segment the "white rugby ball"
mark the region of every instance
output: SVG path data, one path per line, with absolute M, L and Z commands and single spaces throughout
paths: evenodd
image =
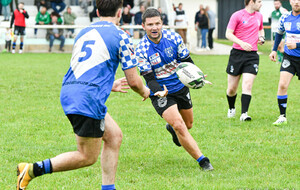
M 193 89 L 198 89 L 203 87 L 205 83 L 205 78 L 203 72 L 195 65 L 189 62 L 183 62 L 179 64 L 176 69 L 176 73 L 180 81 L 186 86 Z

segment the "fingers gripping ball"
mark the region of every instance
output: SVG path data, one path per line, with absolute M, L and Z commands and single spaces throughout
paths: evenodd
M 195 65 L 189 62 L 181 62 L 176 69 L 176 73 L 180 81 L 186 86 L 193 89 L 198 89 L 203 87 L 205 83 L 205 78 L 203 72 Z

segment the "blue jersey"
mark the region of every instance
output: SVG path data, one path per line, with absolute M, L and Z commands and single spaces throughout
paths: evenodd
M 70 62 L 70 68 L 64 77 L 60 97 L 62 106 L 65 114 L 77 114 L 101 120 L 105 117 L 107 110 L 105 103 L 111 91 L 113 84 L 117 68 L 120 62 L 123 70 L 129 69 L 138 65 L 133 50 L 133 46 L 130 38 L 124 31 L 120 30 L 117 26 L 110 22 L 104 21 L 100 21 L 89 26 L 81 30 L 77 36 L 74 43 L 71 61 Z
M 181 59 L 186 58 L 189 54 L 189 50 L 186 48 L 180 35 L 174 32 L 167 30 L 162 30 L 162 38 L 158 44 L 153 43 L 146 34 L 137 45 L 135 52 L 139 63 L 138 64 L 139 69 L 142 75 L 152 70 L 157 81 L 163 89 L 163 85 L 166 86 L 170 94 L 174 93 L 178 91 L 184 87 L 178 78 L 175 72 L 178 65 Z M 154 95 L 152 91 L 150 95 Z
M 293 15 L 292 12 L 289 12 L 283 15 L 282 15 L 279 21 L 278 27 L 278 31 L 276 31 L 280 34 L 284 34 L 285 31 L 286 35 L 285 42 L 294 43 L 299 43 L 300 41 L 300 15 L 296 16 Z M 293 49 L 292 50 L 288 49 L 286 45 L 284 47 L 284 52 L 289 55 L 293 56 L 300 57 L 300 50 L 299 48 Z

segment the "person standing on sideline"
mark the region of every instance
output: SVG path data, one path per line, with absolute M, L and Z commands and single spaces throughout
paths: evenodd
M 262 0 L 245 0 L 245 8 L 234 13 L 232 15 L 228 24 L 226 32 L 226 38 L 233 42 L 233 47 L 231 51 L 226 71 L 228 75 L 227 100 L 228 100 L 229 108 L 227 116 L 231 118 L 235 116 L 235 102 L 237 95 L 237 90 L 241 76 L 243 77 L 242 80 L 241 112 L 240 121 L 250 121 L 251 117 L 247 114 L 251 99 L 251 92 L 254 81 L 258 72 L 259 60 L 259 56 L 257 53 L 257 44 L 263 45 L 265 38 L 265 34 L 263 28 L 263 16 L 259 11 L 262 5 Z
M 25 11 L 23 2 L 21 2 L 18 4 L 18 8 L 14 10 L 11 20 L 10 27 L 11 29 L 14 24 L 14 39 L 12 47 L 12 53 L 14 54 L 15 52 L 16 42 L 18 38 L 17 36 L 20 36 L 20 47 L 19 52 L 20 54 L 23 53 L 24 38 L 26 25 L 25 20 L 25 18 L 29 18 L 29 16 L 27 12 Z
M 188 21 L 184 10 L 183 9 L 183 4 L 181 3 L 179 3 L 178 7 L 175 12 L 176 12 L 175 22 L 175 26 L 183 27 L 187 27 L 188 25 Z M 187 42 L 186 36 L 187 34 L 187 29 L 185 28 L 181 28 L 176 30 L 182 38 L 184 43 L 186 44 Z
M 1 3 L 3 12 L 4 20 L 2 21 L 9 21 L 10 15 L 10 8 L 9 6 L 12 0 L 1 0 Z
M 209 22 L 208 37 L 208 45 L 210 49 L 213 49 L 213 32 L 215 28 L 215 20 L 216 16 L 214 12 L 211 10 L 210 10 L 209 6 L 206 6 L 206 10 L 208 17 Z
M 167 123 L 166 128 L 171 134 L 173 138 L 173 142 L 178 146 L 182 145 L 187 152 L 197 161 L 203 170 L 214 170 L 208 158 L 203 155 L 194 139 L 187 130 L 192 128 L 193 120 L 193 116 L 192 101 L 190 95 L 189 89 L 182 84 L 175 73 L 176 68 L 180 62 L 193 62 L 189 54 L 189 51 L 184 44 L 182 38 L 177 33 L 162 29 L 162 19 L 158 10 L 154 8 L 148 8 L 143 15 L 142 19 L 143 23 L 142 26 L 146 33 L 137 46 L 135 51 L 138 59 L 140 72 L 151 91 L 150 98 L 154 107 L 157 112 Z
M 64 24 L 67 25 L 73 25 L 75 24 L 76 14 L 72 12 L 72 10 L 70 6 L 69 7 L 68 5 L 67 10 L 63 15 Z M 74 28 L 70 28 L 66 30 L 69 32 L 67 33 L 71 32 L 69 33 L 71 34 L 67 34 L 68 37 L 73 38 L 74 36 Z
M 201 3 L 199 11 L 196 12 L 195 17 L 195 30 L 197 33 L 197 43 L 196 50 L 200 50 L 201 32 L 201 31 L 199 27 L 199 22 L 200 18 L 202 15 L 200 14 L 200 10 L 203 9 L 203 5 Z
M 298 80 L 300 80 L 300 0 L 290 0 L 291 8 L 292 6 L 292 11 L 284 14 L 280 18 L 278 27 L 272 52 L 269 56 L 272 61 L 276 61 L 276 56 L 278 47 L 283 37 L 284 33 L 286 34 L 285 42 L 283 59 L 280 70 L 280 76 L 277 95 L 278 103 L 280 114 L 279 118 L 272 124 L 277 125 L 287 124 L 286 114 L 287 102 L 288 97 L 287 92 L 289 85 L 292 79 L 295 74 L 298 76 Z
M 277 31 L 278 27 L 279 20 L 283 13 L 289 12 L 284 8 L 283 8 L 280 0 L 274 0 L 274 6 L 275 10 L 271 13 L 271 15 L 269 19 L 270 24 L 271 22 L 271 27 L 272 35 L 273 39 L 275 39 L 275 35 Z M 281 64 L 283 57 L 283 52 L 284 44 L 283 42 L 279 44 L 279 47 L 277 51 L 278 58 L 278 62 L 280 62 Z
M 145 99 L 149 97 L 150 91 L 143 83 L 137 72 L 136 67 L 138 63 L 133 52 L 133 45 L 129 36 L 117 27 L 121 18 L 122 10 L 122 0 L 97 0 L 97 13 L 101 20 L 81 30 L 75 39 L 70 63 L 70 67 L 63 80 L 60 98 L 63 109 L 73 127 L 77 143 L 77 150 L 64 153 L 50 159 L 34 163 L 19 163 L 17 169 L 18 173 L 17 190 L 23 190 L 27 187 L 29 182 L 36 177 L 54 172 L 59 172 L 72 170 L 90 166 L 96 162 L 100 153 L 103 139 L 103 146 L 101 154 L 102 180 L 102 190 L 111 190 L 115 189 L 115 177 L 117 169 L 119 151 L 122 139 L 122 131 L 107 111 L 105 103 L 111 91 L 116 91 L 123 92 L 124 85 L 128 83 L 131 88 Z M 116 71 L 120 63 L 125 74 L 127 80 L 121 79 L 114 81 Z M 59 187 L 50 187 L 55 189 Z
M 201 49 L 204 51 L 210 49 L 207 46 L 207 35 L 209 26 L 209 22 L 207 14 L 205 10 L 206 9 L 202 9 L 200 10 L 200 14 L 201 16 L 199 18 L 199 25 L 198 25 L 200 29 L 201 33 L 202 40 L 200 41 L 202 41 L 201 45 Z

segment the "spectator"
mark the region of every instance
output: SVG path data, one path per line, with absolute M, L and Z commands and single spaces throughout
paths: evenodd
M 63 1 L 64 0 L 50 0 L 51 4 L 51 8 L 57 13 L 59 14 L 61 12 L 65 9 L 66 5 Z M 60 9 L 57 9 L 57 5 L 59 8 Z
M 168 18 L 167 14 L 163 13 L 162 14 L 162 10 L 160 6 L 158 9 L 158 10 L 161 15 L 163 23 L 163 25 L 168 25 Z
M 42 5 L 41 9 L 36 16 L 35 21 L 36 21 L 36 25 L 48 25 L 50 22 L 50 15 L 47 11 L 47 8 L 43 6 Z M 36 38 L 37 32 L 37 30 L 39 29 L 35 28 L 34 30 L 34 34 Z
M 53 51 L 52 50 L 54 40 L 57 39 L 61 41 L 59 50 L 62 52 L 64 52 L 63 46 L 64 48 L 65 37 L 63 35 L 63 29 L 60 29 L 54 28 L 52 29 L 47 29 L 46 39 L 50 41 L 49 46 L 49 52 Z M 52 20 L 50 24 L 54 26 L 59 25 L 61 24 L 58 21 L 58 17 L 56 16 L 52 16 Z
M 13 34 L 11 29 L 9 28 L 7 28 L 5 34 L 5 50 L 4 48 L 3 52 L 8 52 L 6 51 L 10 52 L 11 48 L 11 41 L 13 37 Z
M 88 12 L 88 10 L 89 0 L 80 0 L 79 2 L 80 6 L 84 11 L 85 14 L 89 13 Z
M 135 25 L 142 25 L 142 15 L 145 11 L 145 7 L 142 3 L 140 6 L 140 11 L 135 14 L 134 19 Z
M 277 31 L 278 27 L 279 20 L 283 13 L 289 12 L 284 8 L 283 8 L 280 0 L 274 0 L 274 7 L 275 9 L 271 14 L 269 18 L 269 22 L 271 23 L 271 28 L 273 41 L 275 39 L 275 35 Z M 281 63 L 283 59 L 284 45 L 284 40 L 282 40 L 278 47 L 277 54 L 278 58 L 278 62 Z
M 132 9 L 134 6 L 134 1 L 132 0 L 124 0 L 123 3 L 123 7 L 129 7 L 127 8 Z
M 92 22 L 94 17 L 97 17 L 97 12 L 96 14 L 97 9 L 95 0 L 93 0 L 93 9 L 89 14 L 90 22 Z
M 49 0 L 35 0 L 35 4 L 37 7 L 38 13 L 40 11 L 40 7 L 44 6 L 45 8 L 46 6 L 47 10 L 51 7 Z
M 200 8 L 198 12 L 196 12 L 195 19 L 195 29 L 197 32 L 197 50 L 201 49 L 200 48 L 201 35 L 201 31 L 199 27 L 199 22 L 200 18 L 202 15 L 200 14 L 200 10 L 203 9 L 203 5 L 201 3 Z
M 10 27 L 11 29 L 13 25 L 15 25 L 14 30 L 14 39 L 12 47 L 12 53 L 14 54 L 15 52 L 16 42 L 18 38 L 17 36 L 20 36 L 20 47 L 19 52 L 20 54 L 23 53 L 24 38 L 26 25 L 25 20 L 25 18 L 29 18 L 29 16 L 27 12 L 25 11 L 23 2 L 21 2 L 18 4 L 18 8 L 14 10 L 11 20 Z
M 182 3 L 179 3 L 178 8 L 176 9 L 175 26 L 183 27 L 187 27 L 188 23 L 185 13 L 186 12 L 182 9 L 183 7 Z M 186 45 L 187 41 L 186 36 L 187 29 L 185 28 L 179 28 L 181 29 L 177 29 L 177 31 L 183 39 L 183 40 Z
M 52 17 L 55 16 L 57 17 L 57 22 L 60 24 L 64 23 L 63 22 L 62 18 L 61 17 L 57 12 L 53 11 L 50 15 L 50 22 L 52 22 Z
M 201 16 L 200 17 L 199 23 L 199 27 L 201 31 L 202 41 L 201 46 L 202 50 L 206 50 L 207 46 L 206 40 L 206 36 L 208 31 L 209 22 L 206 11 L 204 10 L 206 9 L 201 9 L 200 12 Z
M 71 7 L 67 7 L 67 11 L 63 14 L 64 22 L 65 25 L 73 25 L 75 24 L 74 20 L 75 22 L 76 17 L 75 13 L 72 12 Z M 74 28 L 69 28 L 71 29 L 67 29 L 68 33 L 70 32 L 72 34 L 66 34 L 72 38 L 75 36 L 73 36 L 74 34 Z
M 213 32 L 215 28 L 215 18 L 216 16 L 214 12 L 210 10 L 209 5 L 208 7 L 207 5 L 206 10 L 208 17 L 209 23 L 208 38 L 208 45 L 210 49 L 213 49 Z
M 121 19 L 121 25 L 131 25 L 132 17 L 132 15 L 130 13 L 129 6 L 125 6 L 127 7 L 123 7 L 123 11 Z M 123 30 L 131 36 L 133 35 L 133 31 L 131 28 L 128 32 L 128 30 Z
M 10 14 L 10 10 L 9 5 L 11 2 L 11 0 L 1 0 L 1 5 L 2 5 L 4 20 L 2 21 L 9 21 Z

